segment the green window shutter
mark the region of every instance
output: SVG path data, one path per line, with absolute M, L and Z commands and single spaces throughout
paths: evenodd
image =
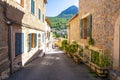
M 81 18 L 80 23 L 80 38 L 83 38 L 83 20 Z
M 43 15 L 43 24 L 44 22 L 44 13 Z
M 36 48 L 37 45 L 37 34 L 34 34 L 35 38 L 34 39 L 34 44 Z
M 41 16 L 41 12 L 39 8 L 38 11 L 38 17 L 40 21 Z
M 28 34 L 29 40 L 29 52 L 31 50 L 32 44 L 32 34 Z
M 35 12 L 35 1 L 33 0 L 31 0 L 31 13 L 34 14 Z
M 87 32 L 88 37 L 92 38 L 92 15 L 90 15 L 87 17 L 88 21 Z
M 15 54 L 16 56 L 21 54 L 24 53 L 24 33 L 15 33 Z

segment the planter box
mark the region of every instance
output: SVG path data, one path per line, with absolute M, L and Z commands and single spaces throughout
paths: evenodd
M 68 57 L 73 58 L 73 56 L 71 54 L 67 53 Z
M 82 61 L 78 55 L 72 55 L 73 57 L 74 62 L 79 63 L 83 62 Z
M 89 62 L 89 66 L 92 71 L 96 73 L 99 77 L 107 77 L 108 75 L 108 68 L 106 68 L 100 67 L 95 64 L 91 62 Z

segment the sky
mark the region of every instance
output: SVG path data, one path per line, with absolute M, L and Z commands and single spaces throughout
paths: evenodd
M 62 12 L 60 11 L 62 11 L 73 5 L 77 6 L 78 8 L 78 1 L 80 0 L 47 0 L 48 2 L 46 6 L 46 16 L 52 17 L 56 16 Z

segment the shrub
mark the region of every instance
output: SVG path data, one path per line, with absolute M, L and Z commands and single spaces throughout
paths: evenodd
M 110 66 L 110 59 L 108 54 L 106 53 L 107 54 L 101 55 L 101 60 L 100 67 L 105 67 Z
M 94 39 L 93 38 L 89 38 L 88 41 L 89 46 L 90 45 L 94 45 Z
M 70 53 L 74 53 L 78 51 L 78 45 L 76 41 L 73 41 L 69 48 L 70 48 Z
M 99 53 L 99 52 L 91 50 L 91 61 L 97 65 L 101 67 L 106 67 L 110 66 L 110 59 L 108 53 L 102 54 Z
M 68 40 L 63 40 L 62 42 L 62 46 L 64 46 L 68 44 L 67 41 Z
M 83 56 L 83 48 L 80 48 L 79 51 L 79 55 L 82 56 Z
M 67 45 L 68 45 L 67 40 L 63 40 L 62 43 L 61 49 L 66 51 Z
M 99 65 L 99 52 L 98 52 L 91 50 L 91 61 L 96 64 Z

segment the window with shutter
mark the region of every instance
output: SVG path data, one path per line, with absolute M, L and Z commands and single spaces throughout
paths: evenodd
M 87 17 L 88 21 L 88 26 L 87 33 L 88 37 L 92 38 L 92 15 L 90 15 Z
M 21 0 L 21 4 L 24 8 L 24 0 Z
M 38 9 L 38 17 L 39 21 L 41 17 L 41 11 L 42 10 Z
M 37 34 L 33 34 L 35 35 L 34 40 L 35 45 L 34 43 L 35 47 L 37 46 Z
M 43 15 L 43 24 L 44 22 L 44 13 Z
M 24 7 L 24 0 L 16 0 L 16 2 L 20 4 L 20 5 Z
M 16 56 L 21 54 L 24 53 L 24 33 L 16 33 L 15 36 L 15 54 Z
M 42 35 L 42 41 L 44 44 L 44 32 Z
M 83 38 L 83 20 L 81 18 L 80 23 L 80 38 Z
M 34 14 L 35 12 L 35 1 L 33 0 L 31 0 L 31 13 Z
M 29 50 L 28 51 L 32 50 L 31 49 L 31 48 L 35 48 L 37 45 L 37 34 L 33 33 L 32 33 L 28 35 L 29 37 Z
M 39 32 L 38 37 L 38 48 L 40 48 L 41 42 L 41 34 Z
M 92 15 L 90 15 L 80 20 L 80 27 L 81 31 L 80 29 L 80 34 L 81 38 L 86 39 L 89 37 L 90 38 L 92 38 Z
M 32 34 L 28 34 L 29 41 L 28 39 L 29 50 L 27 51 L 30 51 L 32 47 Z
M 32 48 L 36 47 L 35 46 L 35 39 L 34 41 L 35 37 L 34 33 L 32 33 Z
M 87 25 L 88 22 L 87 17 L 83 19 L 83 38 L 86 39 L 87 39 L 87 27 L 88 23 Z

